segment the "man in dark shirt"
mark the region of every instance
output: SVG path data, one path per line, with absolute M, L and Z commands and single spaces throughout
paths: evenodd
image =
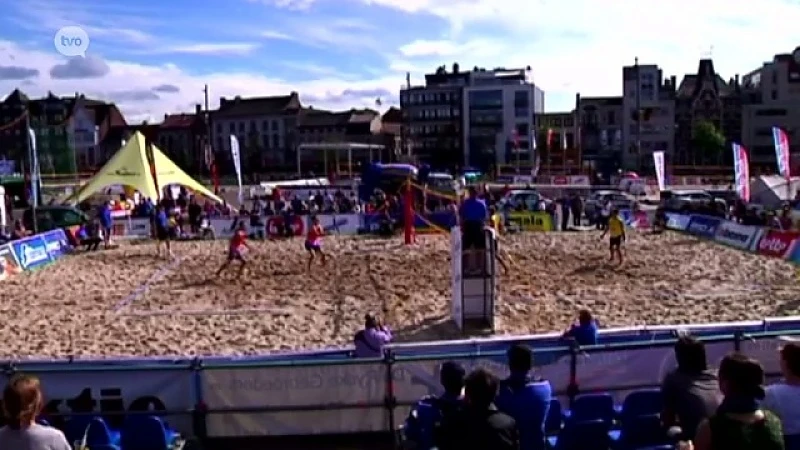
M 722 397 L 718 387 L 717 377 L 714 371 L 708 369 L 704 344 L 689 336 L 681 336 L 675 346 L 674 350 L 678 368 L 664 378 L 661 389 L 664 401 L 664 410 L 661 416 L 662 420 L 667 427 L 677 426 L 681 427 L 683 440 L 692 440 L 699 424 L 705 419 L 713 415 L 718 407 Z
M 515 421 L 509 416 L 498 411 L 493 402 L 498 391 L 498 383 L 496 378 L 490 373 L 484 369 L 476 369 L 465 379 L 465 398 L 466 406 L 456 414 L 444 418 L 440 428 L 436 430 L 435 439 L 438 450 L 520 450 L 518 430 Z
M 483 265 L 479 262 L 484 260 L 483 253 L 485 246 L 484 226 L 488 218 L 488 209 L 486 204 L 483 199 L 478 198 L 477 191 L 472 185 L 469 189 L 469 197 L 463 201 L 460 208 L 459 215 L 461 220 L 463 241 L 462 246 L 464 252 L 468 257 L 466 258 L 468 266 L 464 271 L 471 272 L 481 272 Z

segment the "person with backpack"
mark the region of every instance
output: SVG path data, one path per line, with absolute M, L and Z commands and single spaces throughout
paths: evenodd
M 434 432 L 440 426 L 444 418 L 460 410 L 463 406 L 463 391 L 466 372 L 462 366 L 452 361 L 448 361 L 442 364 L 440 371 L 440 382 L 444 390 L 443 394 L 439 396 L 426 396 L 419 400 L 411 410 L 407 418 L 403 429 L 404 437 L 404 449 L 427 450 L 434 446 Z
M 545 426 L 552 398 L 552 388 L 549 381 L 530 375 L 533 367 L 533 354 L 529 347 L 519 344 L 514 344 L 509 349 L 507 353 L 510 376 L 500 382 L 499 390 L 495 403 L 499 410 L 512 417 L 519 426 L 521 450 L 544 450 L 546 446 Z

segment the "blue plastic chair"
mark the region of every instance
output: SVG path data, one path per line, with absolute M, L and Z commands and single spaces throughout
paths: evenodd
M 179 434 L 169 429 L 160 418 L 153 416 L 130 416 L 126 420 L 123 426 L 122 435 L 122 448 L 125 450 L 169 450 L 175 443 L 179 436 Z
M 119 450 L 120 440 L 120 432 L 109 428 L 105 421 L 99 417 L 94 417 L 89 424 L 87 436 L 87 443 L 90 448 L 105 446 Z
M 99 417 L 95 415 L 80 415 L 78 416 L 74 416 L 66 420 L 63 431 L 67 440 L 70 444 L 82 440 L 84 435 L 93 419 Z
M 615 414 L 614 402 L 613 398 L 610 394 L 604 393 L 602 394 L 587 394 L 578 396 L 575 400 L 571 409 L 565 414 L 567 422 L 574 421 L 582 421 L 601 420 L 605 422 L 610 426 L 613 421 Z
M 573 421 L 564 426 L 558 437 L 548 438 L 548 444 L 556 450 L 608 450 L 611 443 L 608 434 L 608 423 L 603 420 L 599 420 L 577 421 Z
M 563 413 L 560 401 L 556 399 L 551 399 L 550 406 L 545 422 L 545 434 L 556 434 L 561 431 L 563 422 Z
M 655 414 L 630 417 L 626 418 L 622 423 L 622 427 L 618 432 L 614 431 L 610 432 L 609 435 L 613 442 L 614 449 L 623 450 L 634 450 L 645 447 L 666 445 L 670 444 L 670 440 L 662 426 L 659 415 Z
M 633 417 L 642 415 L 661 414 L 663 407 L 663 397 L 661 391 L 656 389 L 642 390 L 632 392 L 626 396 L 619 411 L 621 419 L 624 421 L 626 417 Z

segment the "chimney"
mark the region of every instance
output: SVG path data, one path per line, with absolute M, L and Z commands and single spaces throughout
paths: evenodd
M 452 67 L 452 71 L 454 74 L 458 74 L 460 69 L 459 64 L 457 63 L 453 63 Z
M 735 86 L 739 86 L 740 82 L 740 75 L 738 74 L 736 74 L 734 79 L 735 83 Z
M 575 98 L 575 107 L 576 111 L 579 109 L 580 105 L 581 97 L 579 92 L 577 92 Z
M 670 83 L 673 87 L 673 88 L 677 89 L 677 77 L 674 75 L 670 77 Z
M 221 107 L 227 104 L 227 101 L 225 97 L 220 97 L 220 107 Z
M 291 91 L 290 93 L 290 97 L 293 99 L 298 99 L 299 97 L 299 95 L 297 91 Z
M 196 104 L 195 113 L 197 115 L 201 115 L 202 112 L 202 108 L 200 104 Z

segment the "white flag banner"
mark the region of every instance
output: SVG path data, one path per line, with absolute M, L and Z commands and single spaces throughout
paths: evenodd
M 31 166 L 30 170 L 31 192 L 31 202 L 32 206 L 36 207 L 38 206 L 39 192 L 40 174 L 38 157 L 37 142 L 35 133 L 32 128 L 28 128 L 28 132 L 30 141 L 30 158 Z
M 666 189 L 665 182 L 665 156 L 664 151 L 655 151 L 653 153 L 654 165 L 657 178 L 658 186 L 660 191 L 664 191 Z
M 241 157 L 239 141 L 235 135 L 230 135 L 230 148 L 238 183 L 238 199 L 241 206 L 244 203 L 243 198 L 242 175 L 241 170 Z

